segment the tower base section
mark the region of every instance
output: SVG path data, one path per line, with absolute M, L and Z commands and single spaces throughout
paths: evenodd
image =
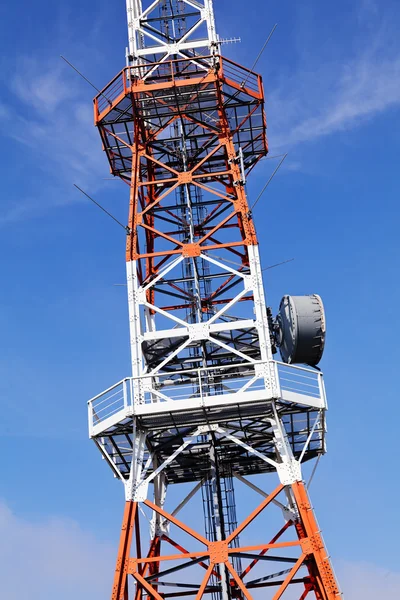
M 251 482 L 240 477 L 240 481 L 263 495 L 264 499 L 251 510 L 225 539 L 211 541 L 186 523 L 198 523 L 198 514 L 195 507 L 186 511 L 185 521 L 174 516 L 196 495 L 191 492 L 171 513 L 149 500 L 140 503 L 131 501 L 126 502 L 111 600 L 140 600 L 145 597 L 157 599 L 192 597 L 198 600 L 204 597 L 227 600 L 238 598 L 249 600 L 259 597 L 274 600 L 282 598 L 302 600 L 307 597 L 319 600 L 338 600 L 340 594 L 330 561 L 303 482 L 286 485 L 279 484 L 271 493 L 264 492 Z M 151 523 L 150 543 L 143 544 L 143 535 L 149 536 L 142 525 Z M 274 510 L 282 513 L 283 521 L 274 529 L 277 514 L 269 516 Z M 241 497 L 247 507 L 254 498 L 247 491 Z

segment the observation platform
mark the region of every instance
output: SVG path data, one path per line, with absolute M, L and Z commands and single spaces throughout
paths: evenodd
M 125 378 L 88 401 L 89 434 L 119 478 L 128 479 L 132 454 L 133 428 L 147 432 L 147 457 L 156 455 L 158 464 L 165 462 L 191 436 L 203 425 L 221 427 L 241 441 L 241 445 L 224 436 L 216 436 L 221 468 L 233 469 L 237 474 L 246 475 L 272 471 L 271 464 L 260 459 L 257 452 L 276 460 L 271 420 L 274 416 L 272 400 L 284 425 L 295 457 L 306 461 L 324 452 L 326 398 L 322 373 L 312 369 L 274 361 L 209 367 L 140 377 L 143 393 L 139 400 L 135 392 L 138 382 L 136 378 Z M 209 468 L 208 446 L 205 436 L 200 433 L 195 442 L 169 462 L 164 471 L 169 483 L 201 480 Z M 265 372 L 270 375 L 270 387 L 265 385 Z M 309 441 L 307 448 L 303 453 L 305 441 Z
M 135 67 L 126 67 L 94 98 L 94 117 L 109 161 L 111 174 L 129 181 L 135 167 L 132 163 L 132 146 L 139 142 L 146 148 L 147 158 L 154 160 L 154 178 L 159 179 L 173 179 L 173 169 L 181 170 L 180 159 L 174 148 L 174 138 L 165 132 L 177 119 L 184 130 L 184 136 L 194 155 L 188 157 L 187 169 L 202 161 L 202 169 L 197 176 L 202 177 L 226 171 L 226 157 L 222 148 L 218 149 L 218 138 L 210 144 L 210 134 L 224 135 L 227 125 L 233 134 L 233 143 L 242 150 L 243 168 L 247 173 L 268 151 L 264 107 L 264 95 L 261 75 L 220 56 L 203 56 L 186 59 L 169 60 L 161 63 L 148 63 Z M 213 150 L 207 161 L 201 160 Z

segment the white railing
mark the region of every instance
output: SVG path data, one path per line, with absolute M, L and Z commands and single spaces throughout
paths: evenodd
M 311 397 L 325 399 L 325 391 L 322 372 L 307 368 L 295 365 L 291 365 L 277 361 L 274 361 L 276 368 L 281 392 L 286 391 L 305 395 Z
M 94 427 L 114 415 L 126 409 L 131 403 L 131 378 L 125 378 L 99 394 L 88 401 L 88 416 L 90 433 L 92 432 Z
M 144 375 L 138 378 L 125 378 L 88 401 L 89 428 L 91 435 L 95 426 L 121 413 L 121 418 L 134 403 L 158 405 L 168 402 L 181 403 L 185 402 L 185 407 L 189 407 L 191 402 L 224 396 L 234 400 L 236 395 L 242 398 L 281 398 L 290 402 L 316 403 L 320 408 L 326 407 L 326 398 L 322 373 L 313 369 L 288 364 L 277 361 L 269 361 L 212 367 L 168 373 L 158 373 L 152 376 Z M 141 396 L 135 402 L 134 391 L 141 388 Z

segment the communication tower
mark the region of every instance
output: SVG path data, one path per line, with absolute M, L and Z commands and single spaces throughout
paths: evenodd
M 324 453 L 326 400 L 322 373 L 315 367 L 323 352 L 325 325 L 323 306 L 319 296 L 284 296 L 275 320 L 265 301 L 257 235 L 246 192 L 246 177 L 268 151 L 262 77 L 222 56 L 215 27 L 212 0 L 127 0 L 129 43 L 126 66 L 94 99 L 95 122 L 113 174 L 128 184 L 130 200 L 126 252 L 132 374 L 88 402 L 90 435 L 115 474 L 124 484 L 126 501 L 111 600 L 137 600 L 211 596 L 213 600 L 264 598 L 336 599 L 340 593 L 302 477 L 301 464 Z M 168 505 L 181 494 L 181 499 L 173 510 Z M 273 360 L 278 347 L 283 361 Z

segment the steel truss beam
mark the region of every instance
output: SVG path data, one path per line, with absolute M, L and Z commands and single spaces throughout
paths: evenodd
M 131 64 L 142 64 L 156 60 L 161 65 L 171 55 L 179 55 L 183 57 L 199 56 L 213 52 L 218 49 L 218 40 L 216 35 L 212 0 L 180 0 L 179 4 L 180 14 L 174 12 L 176 8 L 176 3 L 163 0 L 156 0 L 147 3 L 147 7 L 143 8 L 141 0 L 126 0 L 129 41 L 129 50 L 127 58 Z
M 135 598 L 141 598 L 145 594 L 154 598 L 193 596 L 198 600 L 207 594 L 222 591 L 226 585 L 228 598 L 252 598 L 252 590 L 263 588 L 272 594 L 266 598 L 274 600 L 284 597 L 287 590 L 301 598 L 312 592 L 317 600 L 334 600 L 340 595 L 334 574 L 301 476 L 300 461 L 295 459 L 278 413 L 274 408 L 274 418 L 269 419 L 271 442 L 275 452 L 267 454 L 254 440 L 251 445 L 216 424 L 186 429 L 181 445 L 165 443 L 164 449 L 170 452 L 163 461 L 159 459 L 153 445 L 148 443 L 152 433 L 142 431 L 136 424 L 129 478 L 126 480 L 119 474 L 125 485 L 126 504 L 115 576 L 112 600 L 128 599 L 128 580 L 131 575 L 135 583 Z M 194 497 L 201 484 L 195 485 L 172 512 L 164 508 L 169 465 L 191 445 L 196 445 L 200 439 L 204 440 L 202 444 L 208 456 L 207 447 L 214 448 L 213 454 L 219 476 L 223 476 L 227 458 L 222 442 L 226 439 L 275 468 L 281 482 L 271 493 L 265 493 L 250 481 L 235 473 L 236 477 L 263 497 L 261 502 L 233 531 L 219 539 L 208 539 L 201 533 L 180 520 L 177 515 Z M 267 509 L 278 506 L 284 522 L 266 543 L 241 544 L 238 537 Z M 150 542 L 146 551 L 143 542 L 143 524 L 144 509 L 150 509 Z M 185 533 L 196 543 L 193 549 L 184 544 L 170 531 L 173 527 Z M 191 569 L 189 586 L 185 569 L 198 564 L 206 573 L 196 583 Z M 169 555 L 160 552 L 167 542 L 176 551 Z M 147 499 L 150 481 L 154 483 L 154 501 Z M 233 561 L 249 560 L 249 564 L 238 570 Z M 303 451 L 310 442 L 308 436 L 304 442 Z M 209 477 L 210 471 L 204 468 L 204 478 Z M 176 588 L 168 593 L 164 588 Z M 131 557 L 131 548 L 137 549 Z M 195 462 L 201 461 L 198 454 Z M 257 576 L 252 574 L 257 567 Z M 168 577 L 175 575 L 173 582 Z M 300 459 L 305 456 L 301 450 Z
M 148 551 L 130 556 L 130 546 L 141 548 L 140 507 L 139 503 L 131 501 L 126 502 L 112 596 L 112 600 L 122 600 L 128 597 L 128 579 L 135 583 L 135 598 L 141 598 L 144 593 L 158 600 L 170 597 L 193 596 L 197 600 L 219 588 L 221 583 L 211 587 L 209 580 L 212 573 L 220 582 L 219 565 L 224 565 L 230 574 L 229 585 L 232 598 L 244 597 L 248 600 L 252 600 L 252 590 L 264 587 L 268 598 L 275 600 L 285 596 L 285 592 L 292 588 L 291 594 L 296 590 L 299 600 L 312 591 L 318 600 L 337 600 L 340 595 L 319 528 L 315 519 L 304 484 L 298 481 L 286 486 L 280 484 L 240 523 L 227 539 L 219 541 L 209 541 L 202 534 L 149 500 L 142 503 L 154 513 L 201 545 L 199 550 L 189 550 L 165 534 L 151 540 Z M 291 497 L 297 517 L 293 520 L 286 522 L 271 538 L 267 543 L 233 547 L 232 541 L 280 497 L 285 495 Z M 198 563 L 206 573 L 195 584 L 191 569 L 190 584 L 182 571 Z M 264 576 L 252 579 L 248 576 L 260 562 L 277 565 Z M 251 562 L 241 573 L 237 572 L 232 563 L 233 557 L 251 558 Z M 161 542 L 172 546 L 178 553 L 161 553 Z M 172 582 L 164 580 L 167 576 L 180 572 L 180 579 Z M 174 588 L 178 591 L 159 592 L 166 587 Z M 285 538 L 291 532 L 290 540 Z M 282 570 L 279 565 L 287 565 Z
M 154 481 L 153 472 L 163 473 L 168 483 L 184 483 L 203 481 L 209 471 L 208 446 L 197 433 L 212 430 L 218 454 L 221 458 L 221 473 L 233 471 L 231 474 L 257 492 L 262 493 L 254 484 L 242 479 L 247 475 L 280 471 L 285 482 L 291 471 L 298 474 L 301 463 L 319 455 L 324 449 L 324 428 L 319 424 L 323 411 L 313 410 L 291 414 L 281 413 L 282 408 L 278 407 L 279 416 L 269 402 L 260 404 L 256 414 L 246 413 L 246 407 L 228 406 L 228 413 L 219 406 L 214 412 L 199 411 L 195 420 L 188 401 L 184 411 L 174 418 L 172 414 L 159 418 L 154 412 L 144 419 L 139 416 L 126 420 L 120 419 L 121 423 L 107 431 L 100 431 L 94 438 L 101 452 L 117 477 L 124 482 L 136 477 L 136 488 Z M 141 472 L 132 474 L 132 465 L 137 465 L 141 460 Z M 282 464 L 276 458 L 278 441 L 281 447 L 278 449 Z M 290 513 L 282 506 L 286 518 L 290 518 Z M 186 414 L 187 423 L 182 422 L 182 417 Z M 277 417 L 282 427 L 276 427 Z M 284 445 L 280 442 L 284 430 Z
M 326 403 L 321 373 L 300 368 L 282 369 L 273 356 L 256 231 L 245 188 L 247 175 L 268 151 L 262 77 L 219 55 L 212 0 L 127 0 L 129 43 L 126 66 L 94 99 L 94 116 L 113 175 L 120 177 L 130 188 L 126 252 L 132 375 L 89 401 L 90 434 L 115 474 L 124 484 L 126 502 L 111 600 L 129 600 L 128 581 L 133 582 L 135 600 L 212 595 L 213 600 L 252 599 L 252 591 L 262 588 L 268 599 L 277 600 L 289 592 L 302 599 L 312 592 L 317 600 L 336 600 L 340 593 L 301 477 L 301 462 L 323 453 Z M 228 499 L 227 483 L 234 477 L 265 498 L 240 524 Z M 241 543 L 256 519 L 276 506 L 284 521 L 260 543 Z M 205 535 L 176 517 L 200 489 L 207 505 Z M 172 512 L 166 510 L 168 484 L 189 483 L 197 484 Z M 263 473 L 276 473 L 281 483 L 270 493 L 264 492 L 244 476 Z M 150 543 L 144 544 L 144 516 L 150 523 Z M 160 552 L 166 545 L 174 547 L 172 555 Z M 192 575 L 196 569 L 203 575 L 195 581 Z M 151 488 L 154 501 L 147 499 Z
M 127 69 L 95 99 L 96 120 L 113 173 L 130 182 L 129 232 L 126 253 L 131 332 L 132 366 L 134 376 L 180 368 L 192 357 L 202 356 L 203 365 L 214 365 L 233 358 L 235 362 L 272 359 L 272 355 L 255 229 L 244 188 L 245 175 L 267 151 L 262 82 L 259 76 L 216 55 L 204 73 L 203 63 L 190 60 L 170 60 L 163 63 L 163 71 L 144 78 L 141 67 Z M 265 386 L 271 390 L 274 386 L 274 374 L 265 371 Z M 251 318 L 240 319 L 242 302 L 249 305 Z M 164 297 L 168 295 L 171 303 L 164 305 Z M 137 389 L 137 397 L 143 397 L 143 390 Z

